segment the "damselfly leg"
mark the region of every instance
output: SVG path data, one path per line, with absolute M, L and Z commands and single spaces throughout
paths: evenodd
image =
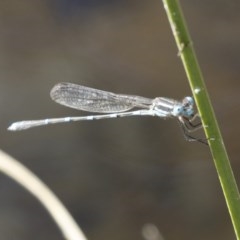
M 191 134 L 192 133 L 202 128 L 202 124 L 201 120 L 199 116 L 200 115 L 196 113 L 192 118 L 183 117 L 183 116 L 178 117 L 179 122 L 184 136 L 187 141 L 196 141 L 202 143 L 206 145 L 208 145 L 207 139 L 203 139 L 199 138 L 196 137 Z M 194 121 L 198 118 L 200 121 L 196 123 Z

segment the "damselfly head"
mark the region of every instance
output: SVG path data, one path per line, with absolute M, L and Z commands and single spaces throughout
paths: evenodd
M 186 97 L 182 100 L 182 116 L 189 117 L 193 116 L 194 114 L 194 108 L 193 110 L 194 103 L 194 99 L 192 97 L 188 96 Z
M 177 116 L 178 117 L 182 116 L 188 118 L 192 117 L 194 114 L 194 108 L 193 110 L 194 101 L 192 97 L 186 97 L 181 101 L 183 102 L 177 102 L 174 107 L 172 112 L 173 116 Z

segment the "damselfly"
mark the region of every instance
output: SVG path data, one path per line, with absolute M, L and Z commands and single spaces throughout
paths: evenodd
M 70 83 L 60 83 L 55 85 L 51 91 L 50 95 L 53 100 L 62 105 L 84 111 L 100 113 L 105 113 L 100 115 L 82 116 L 73 117 L 53 118 L 38 120 L 21 121 L 14 123 L 7 129 L 13 131 L 24 130 L 29 128 L 51 124 L 87 120 L 93 120 L 132 116 L 156 116 L 165 119 L 175 117 L 179 121 L 185 137 L 189 141 L 198 141 L 207 144 L 204 140 L 193 137 L 191 133 L 201 127 L 201 122 L 197 124 L 193 123 L 194 119 L 199 116 L 194 111 L 194 101 L 192 97 L 186 97 L 181 101 L 163 97 L 159 97 L 152 99 L 133 95 L 117 94 L 92 88 Z

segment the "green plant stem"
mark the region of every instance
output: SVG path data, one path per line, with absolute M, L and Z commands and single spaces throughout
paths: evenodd
M 188 32 L 185 22 L 178 0 L 163 0 L 164 7 L 166 11 L 171 27 L 174 36 L 179 50 L 179 54 L 183 63 L 187 75 L 199 113 L 201 117 L 205 133 L 207 137 L 214 162 L 225 198 L 237 239 L 240 240 L 240 198 L 239 193 L 224 144 L 212 106 L 208 94 L 197 60 L 194 51 L 192 41 Z

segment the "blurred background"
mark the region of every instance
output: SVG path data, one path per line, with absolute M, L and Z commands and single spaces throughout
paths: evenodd
M 177 49 L 161 1 L 127 0 L 117 1 L 101 0 L 21 0 L 9 0 L 0 2 L 0 104 L 1 148 L 23 163 L 42 179 L 56 194 L 70 211 L 89 239 L 111 239 L 120 240 L 146 239 L 146 226 L 151 226 L 159 231 L 165 240 L 178 239 L 192 240 L 235 239 L 227 209 L 208 147 L 198 143 L 190 143 L 185 141 L 177 122 L 173 119 L 166 121 L 157 118 L 145 117 L 136 117 L 53 125 L 20 132 L 7 132 L 7 127 L 14 121 L 55 117 L 86 115 L 89 114 L 55 104 L 50 98 L 49 92 L 56 83 L 67 81 L 118 93 L 133 94 L 151 98 L 163 96 L 179 99 L 191 94 L 182 64 L 177 54 Z M 239 106 L 240 28 L 240 2 L 236 0 L 224 1 L 198 1 L 182 0 L 181 2 L 193 40 L 195 48 L 219 122 L 237 180 L 240 181 L 239 170 L 239 124 L 240 110 Z M 62 235 L 44 208 L 26 191 L 2 173 L 0 177 L 0 238 L 5 240 L 18 239 L 63 239 Z

